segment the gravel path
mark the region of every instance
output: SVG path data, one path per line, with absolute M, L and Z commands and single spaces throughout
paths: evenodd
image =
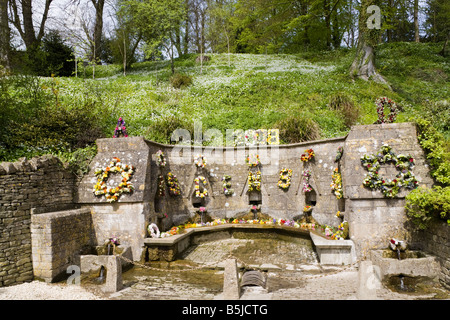
M 44 282 L 34 281 L 33 282 L 0 288 L 0 300 L 99 300 L 103 299 L 100 295 L 96 295 L 86 290 L 82 287 L 77 285 L 51 284 L 48 284 Z

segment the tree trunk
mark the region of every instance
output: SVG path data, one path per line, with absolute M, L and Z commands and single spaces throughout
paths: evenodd
M 37 40 L 37 39 L 35 35 L 33 24 L 32 9 L 32 0 L 22 0 L 22 7 L 23 27 L 24 35 L 23 40 L 27 49 L 27 50 L 31 48 L 36 44 Z
M 371 0 L 362 0 L 359 22 L 359 35 L 357 49 L 355 58 L 350 68 L 350 73 L 351 77 L 357 77 L 367 81 L 371 80 L 388 85 L 387 81 L 379 74 L 377 72 L 375 66 L 375 52 L 374 48 L 379 40 L 380 30 L 378 29 L 368 29 L 367 22 L 370 16 L 367 12 L 367 8 L 375 2 Z
M 419 6 L 419 2 L 418 0 L 414 0 L 414 19 L 415 37 L 415 42 L 420 42 L 419 31 L 419 22 L 418 18 Z
M 99 63 L 100 62 L 96 60 L 101 56 L 101 51 L 102 47 L 101 42 L 102 38 L 103 24 L 103 12 L 105 1 L 106 0 L 92 0 L 92 2 L 95 8 L 96 14 L 94 29 L 92 49 L 92 55 L 91 60 L 95 62 L 95 63 Z
M 446 57 L 446 52 L 449 38 L 449 34 L 447 34 L 446 41 L 445 41 L 442 49 L 439 53 L 441 56 Z
M 10 66 L 9 52 L 10 50 L 10 29 L 9 29 L 7 8 L 8 0 L 0 0 L 0 65 L 4 66 L 8 70 Z

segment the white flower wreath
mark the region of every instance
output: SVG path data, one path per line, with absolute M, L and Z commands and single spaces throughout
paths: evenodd
M 160 233 L 159 229 L 155 223 L 153 223 L 148 226 L 148 231 L 150 234 L 152 238 L 158 238 L 160 237 Z

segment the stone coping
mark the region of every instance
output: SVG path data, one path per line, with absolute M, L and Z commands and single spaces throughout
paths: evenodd
M 302 236 L 310 236 L 311 232 L 308 230 L 292 227 L 287 227 L 275 225 L 244 224 L 222 224 L 224 225 L 210 226 L 206 226 L 202 227 L 192 228 L 185 229 L 184 233 L 174 235 L 169 237 L 161 238 L 144 238 L 144 244 L 148 246 L 171 246 L 186 238 L 194 234 L 221 231 L 227 231 L 233 229 L 273 230 L 280 230 L 285 231 Z M 327 240 L 330 241 L 337 241 L 335 240 Z
M 44 212 L 40 213 L 41 212 L 32 210 L 32 215 L 31 215 L 34 220 L 37 219 L 51 219 L 64 217 L 72 215 L 80 214 L 91 213 L 91 209 L 87 207 L 83 207 L 85 208 L 76 208 L 64 210 L 48 212 Z

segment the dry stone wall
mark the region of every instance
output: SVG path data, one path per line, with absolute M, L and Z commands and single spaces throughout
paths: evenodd
M 31 226 L 31 210 L 35 213 L 65 209 L 73 206 L 73 196 L 75 185 L 74 176 L 66 170 L 57 158 L 50 156 L 45 156 L 29 160 L 23 159 L 16 162 L 6 162 L 0 163 L 0 286 L 6 286 L 33 280 L 32 250 L 30 224 Z

